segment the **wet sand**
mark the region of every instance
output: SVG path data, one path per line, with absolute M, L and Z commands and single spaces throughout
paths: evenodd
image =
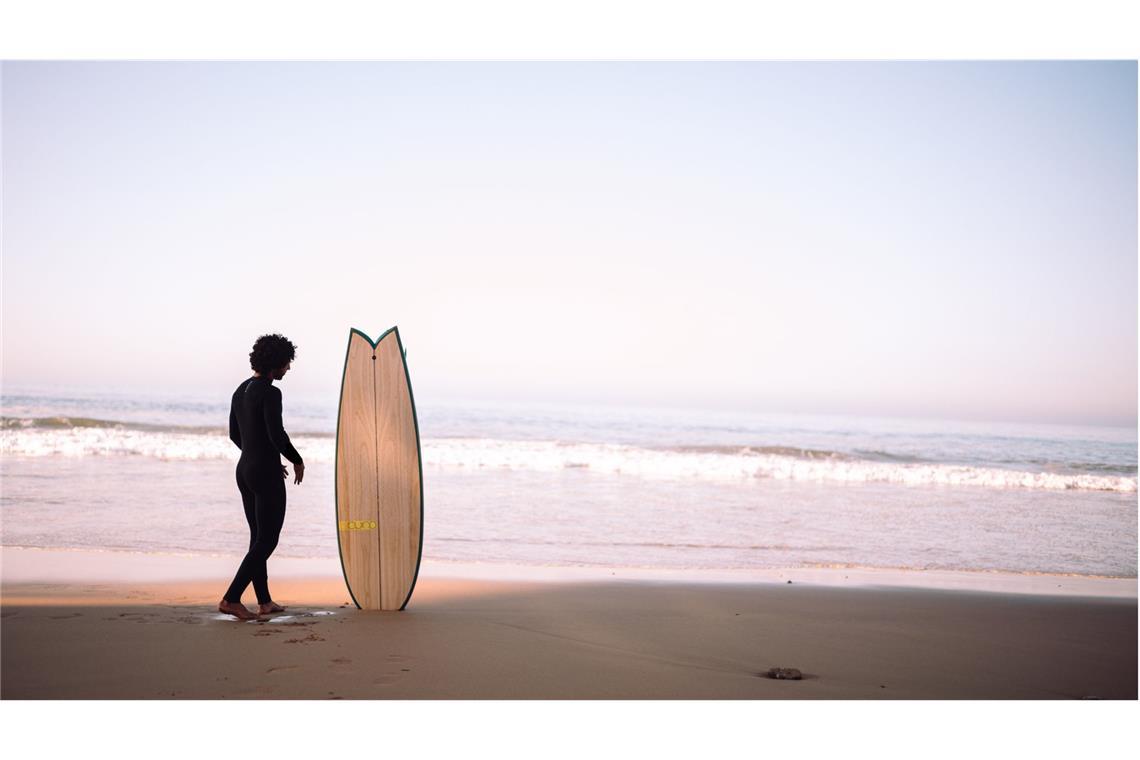
M 843 587 L 807 582 L 691 582 L 636 579 L 527 581 L 422 576 L 407 610 L 400 612 L 357 611 L 339 577 L 279 577 L 274 596 L 290 609 L 262 622 L 239 622 L 214 610 L 226 578 L 135 583 L 125 580 L 30 580 L 26 572 L 5 573 L 0 604 L 0 697 L 7 699 L 1077 699 L 1135 699 L 1137 695 L 1137 612 L 1134 581 L 1115 584 L 1133 593 L 1098 596 L 992 592 L 906 587 Z M 803 680 L 772 680 L 762 675 L 772 667 L 799 668 Z

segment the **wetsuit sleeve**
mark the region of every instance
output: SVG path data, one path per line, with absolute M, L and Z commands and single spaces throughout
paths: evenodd
M 229 420 L 229 435 L 234 444 L 240 449 L 242 447 L 240 434 L 240 430 L 237 419 L 236 411 L 232 402 Z
M 271 388 L 265 395 L 263 411 L 268 434 L 270 439 L 280 454 L 294 464 L 304 463 L 301 457 L 293 446 L 283 426 L 282 417 L 282 395 L 279 389 Z

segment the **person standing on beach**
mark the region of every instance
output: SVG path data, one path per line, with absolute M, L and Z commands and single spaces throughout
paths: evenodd
M 295 346 L 284 336 L 270 333 L 257 339 L 249 356 L 254 375 L 241 383 L 232 396 L 229 422 L 230 438 L 242 451 L 236 468 L 236 478 L 250 530 L 250 546 L 219 606 L 218 611 L 246 620 L 286 609 L 272 601 L 267 582 L 267 560 L 277 545 L 285 515 L 287 467 L 279 460 L 283 454 L 295 467 L 295 484 L 301 484 L 304 473 L 303 460 L 290 441 L 282 422 L 282 393 L 272 382 L 283 378 L 295 356 Z M 252 581 L 260 608 L 257 615 L 241 604 L 241 596 Z

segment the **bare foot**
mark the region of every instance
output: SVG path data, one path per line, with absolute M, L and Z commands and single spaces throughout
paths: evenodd
M 252 612 L 242 604 L 229 602 L 223 599 L 218 606 L 218 611 L 227 614 L 232 615 L 242 620 L 253 620 L 259 616 Z
M 270 603 L 259 604 L 259 614 L 268 614 L 276 612 L 283 612 L 286 608 L 277 604 L 277 603 L 271 601 Z

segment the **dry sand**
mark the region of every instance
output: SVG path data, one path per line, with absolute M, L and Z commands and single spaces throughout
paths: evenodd
M 532 581 L 449 578 L 423 572 L 407 611 L 357 611 L 339 577 L 303 577 L 270 571 L 276 599 L 290 609 L 264 622 L 239 622 L 214 610 L 228 577 L 143 583 L 89 576 L 82 581 L 57 579 L 46 560 L 59 555 L 42 552 L 40 580 L 23 565 L 13 565 L 15 550 L 5 549 L 0 626 L 0 696 L 4 699 L 886 699 L 1022 699 L 1137 698 L 1137 616 L 1135 581 L 1102 582 L 1100 596 L 966 591 L 955 589 L 824 585 L 810 581 L 690 582 L 622 578 Z M 798 668 L 805 679 L 781 682 L 760 676 L 772 667 Z M 158 569 L 155 559 L 133 559 L 135 578 L 141 565 Z

